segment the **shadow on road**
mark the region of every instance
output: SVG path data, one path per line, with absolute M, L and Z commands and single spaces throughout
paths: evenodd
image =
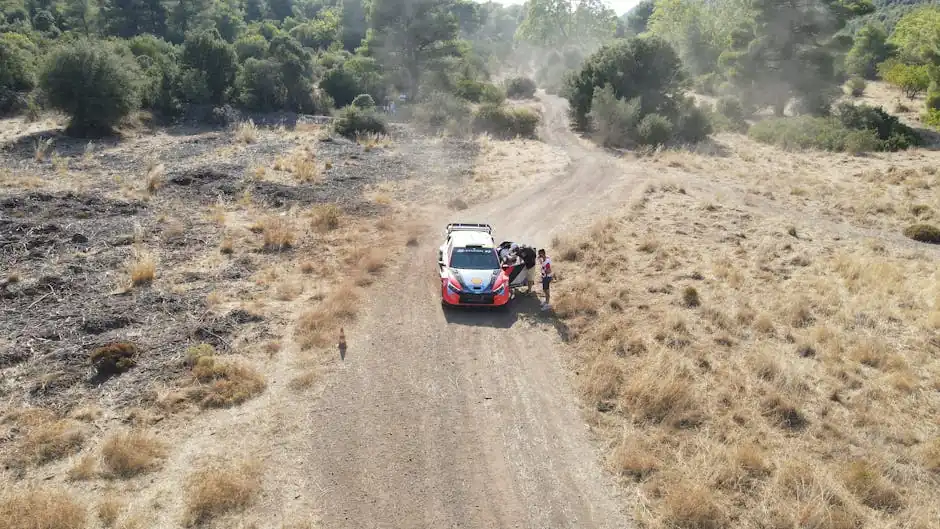
M 511 328 L 521 317 L 539 321 L 552 318 L 541 312 L 540 300 L 533 294 L 517 293 L 515 297 L 506 308 L 466 307 L 443 307 L 444 316 L 448 324 L 452 324 L 472 326 L 483 326 L 499 328 Z

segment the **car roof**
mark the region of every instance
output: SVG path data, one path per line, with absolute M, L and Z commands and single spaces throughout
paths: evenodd
M 480 231 L 461 230 L 459 231 L 453 231 L 450 236 L 453 247 L 479 246 L 485 248 L 494 248 L 494 240 L 490 234 Z

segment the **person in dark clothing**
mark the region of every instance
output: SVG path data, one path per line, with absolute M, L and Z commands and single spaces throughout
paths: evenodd
M 524 265 L 526 275 L 527 293 L 531 293 L 535 279 L 536 271 L 536 263 L 537 257 L 535 249 L 524 244 L 517 249 L 516 253 L 521 259 Z

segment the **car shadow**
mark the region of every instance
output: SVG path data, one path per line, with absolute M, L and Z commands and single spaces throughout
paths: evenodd
M 521 318 L 536 318 L 541 315 L 541 302 L 536 296 L 522 293 L 517 293 L 515 297 L 507 306 L 502 308 L 482 307 L 468 307 L 462 306 L 458 307 L 442 306 L 444 317 L 448 324 L 453 324 L 471 326 L 482 326 L 498 328 L 510 328 Z

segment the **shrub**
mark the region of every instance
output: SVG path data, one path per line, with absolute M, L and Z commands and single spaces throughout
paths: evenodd
M 88 518 L 86 508 L 70 494 L 63 490 L 33 487 L 17 490 L 5 487 L 0 496 L 0 529 L 72 529 L 85 527 Z
M 352 101 L 351 105 L 361 109 L 373 109 L 377 106 L 371 95 L 367 94 L 360 94 Z
M 870 130 L 875 132 L 878 139 L 886 143 L 883 150 L 895 151 L 921 144 L 921 138 L 913 129 L 902 123 L 897 117 L 887 113 L 880 107 L 874 107 L 867 105 L 855 105 L 848 103 L 841 103 L 835 110 L 834 115 L 844 128 L 856 130 Z
M 82 40 L 72 43 L 64 44 L 52 51 L 43 68 L 40 78 L 40 84 L 50 105 L 70 116 L 69 132 L 78 135 L 92 135 L 110 133 L 114 125 L 138 107 L 140 74 L 136 63 L 117 53 L 113 47 L 104 43 Z
M 413 108 L 412 117 L 416 123 L 433 131 L 439 130 L 452 124 L 462 124 L 467 122 L 470 117 L 470 108 L 464 101 L 450 94 L 436 90 L 430 94 L 427 99 Z
M 352 103 L 356 96 L 363 92 L 354 76 L 343 68 L 339 67 L 328 71 L 319 82 L 319 86 L 333 99 L 336 107 L 345 107 Z
M 513 108 L 489 103 L 483 105 L 473 113 L 473 130 L 477 133 L 488 133 L 500 138 L 529 137 L 534 137 L 540 118 L 535 112 L 524 108 Z
M 534 97 L 537 87 L 535 81 L 527 77 L 514 77 L 507 80 L 505 84 L 505 89 L 508 97 L 515 99 L 525 99 Z
M 637 127 L 641 119 L 639 99 L 635 98 L 629 101 L 625 101 L 617 98 L 610 85 L 606 85 L 602 88 L 596 88 L 591 107 L 591 111 L 588 116 L 594 126 L 597 137 L 604 145 L 620 147 L 628 147 L 634 139 Z
M 721 79 L 719 75 L 715 73 L 708 73 L 696 77 L 693 81 L 693 86 L 695 91 L 701 94 L 710 95 L 716 95 Z
M 940 89 L 935 87 L 929 91 L 925 102 L 925 106 L 927 110 L 940 110 Z
M 229 88 L 233 86 L 238 69 L 237 56 L 234 46 L 223 40 L 217 30 L 213 29 L 191 34 L 186 37 L 181 58 L 183 65 L 192 72 L 190 76 L 193 83 L 204 85 L 199 88 L 206 100 L 195 99 L 194 102 L 220 104 L 224 103 Z
M 672 123 L 665 117 L 656 113 L 651 113 L 643 117 L 637 128 L 637 139 L 641 144 L 648 145 L 662 145 L 669 141 L 672 135 L 673 129 Z
M 386 132 L 386 125 L 383 117 L 371 110 L 362 109 L 355 106 L 348 106 L 341 111 L 340 115 L 333 124 L 334 131 L 339 134 L 346 137 L 354 137 L 358 134 L 368 133 L 383 134 Z
M 675 123 L 674 132 L 675 139 L 681 142 L 692 143 L 697 143 L 703 141 L 714 131 L 707 111 L 697 106 L 692 98 L 689 98 L 682 103 L 678 116 Z
M 940 129 L 940 109 L 929 109 L 924 115 L 922 119 L 929 126 Z
M 772 118 L 761 121 L 752 126 L 748 133 L 749 137 L 757 141 L 776 145 L 784 149 L 808 149 L 813 148 L 823 150 L 845 152 L 845 151 L 860 152 L 871 150 L 881 150 L 884 146 L 874 131 L 855 131 L 844 128 L 835 119 L 804 116 L 788 118 Z
M 137 346 L 131 343 L 125 342 L 115 342 L 94 349 L 90 354 L 90 360 L 99 375 L 110 375 L 123 373 L 135 366 L 136 364 L 135 358 L 138 352 Z
M 915 224 L 904 229 L 903 234 L 907 237 L 915 241 L 933 244 L 940 244 L 940 228 L 926 224 Z
M 743 104 L 741 102 L 737 97 L 731 96 L 723 96 L 716 102 L 716 111 L 734 122 L 744 121 L 746 116 Z
M 896 59 L 891 59 L 882 63 L 878 67 L 879 75 L 887 82 L 899 88 L 908 98 L 912 100 L 919 94 L 925 91 L 929 87 L 930 79 L 929 65 L 912 65 L 906 64 Z
M 864 79 L 860 77 L 852 77 L 846 84 L 846 89 L 849 94 L 853 97 L 860 97 L 863 95 L 867 85 Z
M 101 450 L 103 466 L 110 476 L 127 478 L 155 470 L 166 456 L 166 445 L 155 439 L 140 432 L 132 431 L 112 435 L 106 439 Z
M 466 79 L 458 82 L 454 92 L 457 97 L 475 103 L 485 102 L 492 103 L 498 103 L 504 100 L 505 96 L 499 88 L 492 84 Z
M 36 85 L 35 66 L 37 50 L 31 41 L 23 35 L 12 33 L 2 33 L 0 37 L 0 115 L 23 110 L 26 106 L 25 99 L 20 93 L 31 91 Z
M 247 109 L 264 112 L 269 112 L 283 107 L 287 97 L 287 90 L 282 77 L 282 67 L 276 60 L 249 58 L 245 61 L 236 79 L 236 87 L 241 104 Z
M 201 385 L 193 390 L 192 395 L 203 408 L 221 408 L 236 405 L 246 401 L 263 392 L 266 387 L 266 382 L 260 374 L 248 366 L 228 361 L 218 361 L 213 354 L 202 354 L 196 357 L 192 370 L 193 377 Z
M 190 476 L 186 484 L 185 526 L 190 527 L 203 525 L 222 515 L 242 509 L 255 500 L 262 486 L 262 474 L 260 466 L 254 462 L 245 461 L 223 466 L 215 466 L 197 471 Z

